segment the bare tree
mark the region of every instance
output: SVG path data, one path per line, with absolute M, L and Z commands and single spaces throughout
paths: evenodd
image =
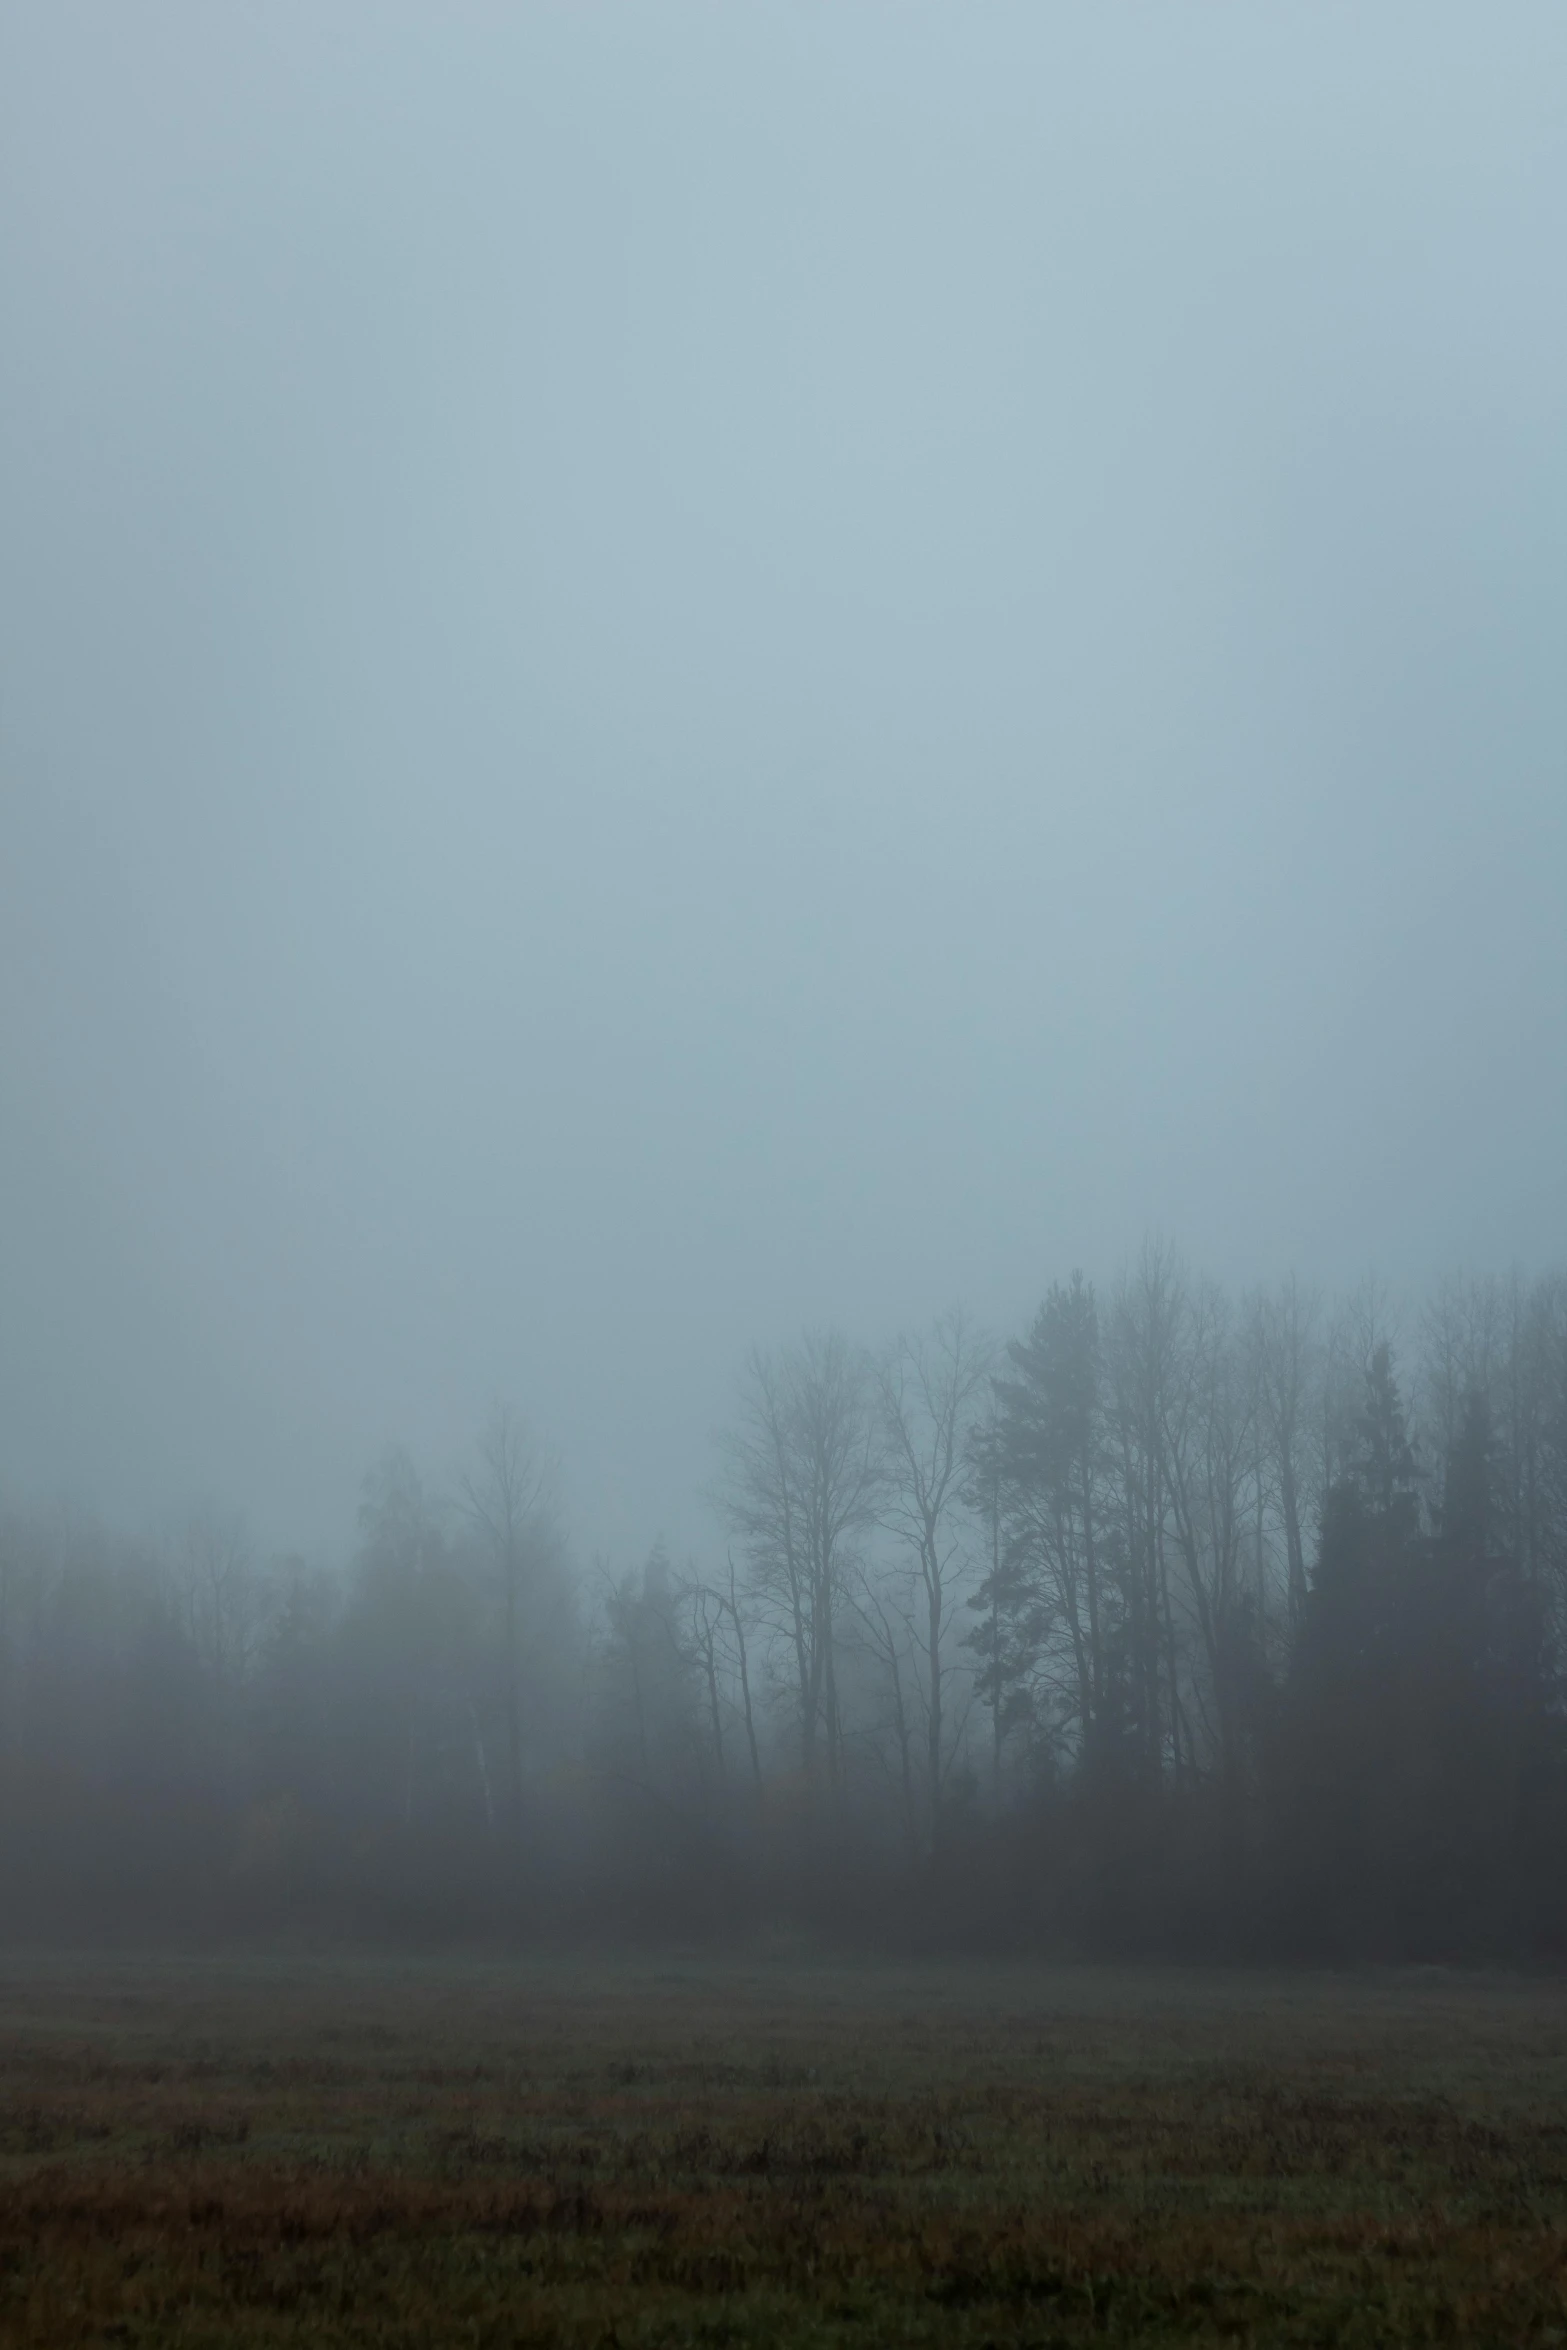
M 991 1800 L 999 1806 L 1003 1751 L 1010 1702 L 1015 1707 L 1019 1664 L 1013 1653 L 1011 1595 L 1004 1585 L 1003 1497 L 1004 1429 L 995 1379 L 988 1380 L 981 1410 L 967 1436 L 965 1500 L 983 1528 L 984 1550 L 982 1578 L 967 1604 L 981 1619 L 964 1643 L 979 1659 L 974 1683 L 991 1717 Z
M 603 1631 L 597 1655 L 600 1717 L 597 1742 L 611 1778 L 674 1815 L 688 1812 L 689 1801 L 708 1783 L 711 1763 L 702 1722 L 704 1695 L 714 1704 L 709 1724 L 721 1763 L 722 1736 L 718 1713 L 717 1650 L 710 1640 L 706 1656 L 696 1630 L 704 1618 L 710 1634 L 717 1622 L 712 1598 L 688 1579 L 676 1582 L 664 1542 L 659 1538 L 641 1569 L 616 1577 L 604 1574 Z M 692 1605 L 694 1598 L 708 1602 L 705 1611 Z
M 680 1589 L 686 1623 L 685 1646 L 698 1665 L 706 1695 L 712 1745 L 720 1782 L 727 1781 L 728 1770 L 724 1728 L 725 1714 L 738 1711 L 746 1740 L 753 1786 L 761 1788 L 761 1767 L 751 1694 L 748 1643 L 732 1549 L 726 1559 L 727 1584 L 719 1589 L 690 1574 Z M 733 1692 L 737 1686 L 739 1702 L 736 1709 Z
M 864 1356 L 837 1332 L 808 1332 L 796 1346 L 750 1356 L 742 1379 L 738 1423 L 719 1439 L 724 1468 L 717 1499 L 747 1558 L 752 1588 L 769 1611 L 791 1657 L 802 1773 L 814 1785 L 825 1752 L 827 1787 L 835 1800 L 842 1788 L 842 1730 L 835 1649 L 836 1623 L 856 1542 L 874 1521 L 881 1480 L 879 1427 Z
M 722 1600 L 730 1619 L 734 1642 L 741 1694 L 743 1715 L 754 1786 L 760 1791 L 762 1777 L 755 1726 L 749 1672 L 747 1640 L 739 1602 L 737 1575 L 731 1548 L 726 1554 L 727 1588 Z
M 244 1524 L 238 1516 L 207 1506 L 192 1514 L 181 1530 L 172 1562 L 179 1609 L 185 1631 L 215 1687 L 226 1691 L 245 1677 L 259 1628 L 261 1595 Z
M 890 1726 L 897 1762 L 897 1777 L 905 1830 L 911 1856 L 918 1854 L 921 1840 L 917 1815 L 912 1751 L 914 1728 L 905 1692 L 905 1672 L 913 1663 L 914 1632 L 908 1616 L 862 1566 L 850 1602 L 862 1626 L 869 1649 L 885 1676 L 890 1704 Z
M 1228 1822 L 1237 1819 L 1244 1762 L 1243 1718 L 1246 1674 L 1256 1627 L 1256 1597 L 1245 1581 L 1245 1522 L 1255 1478 L 1255 1390 L 1244 1353 L 1235 1341 L 1228 1302 L 1215 1285 L 1206 1283 L 1187 1296 L 1173 1376 L 1166 1385 L 1163 1402 L 1164 1457 L 1172 1519 L 1190 1607 L 1199 1635 L 1199 1662 L 1206 1667 L 1206 1693 L 1199 1682 L 1195 1702 L 1206 1721 Z
M 463 1508 L 489 1550 L 501 1584 L 504 1628 L 503 1678 L 507 1737 L 509 1831 L 514 1853 L 522 1815 L 520 1664 L 518 1641 L 519 1610 L 530 1541 L 548 1496 L 554 1467 L 511 1405 L 497 1400 L 477 1446 L 477 1468 L 462 1477 Z
M 945 1783 L 944 1687 L 951 1669 L 946 1657 L 950 1621 L 965 1560 L 965 1495 L 970 1427 L 982 1404 L 995 1353 L 990 1342 L 956 1308 L 940 1317 L 928 1334 L 900 1337 L 877 1372 L 885 1465 L 881 1520 L 911 1558 L 921 1601 L 920 1643 L 925 1665 L 926 1789 L 929 1837 L 933 1845 L 939 1833 Z
M 720 1690 L 721 1652 L 726 1613 L 725 1604 L 720 1595 L 698 1580 L 688 1579 L 680 1594 L 686 1616 L 686 1646 L 697 1662 L 707 1700 L 710 1732 L 718 1781 L 722 1784 L 726 1776 L 722 1704 Z
M 1298 1638 L 1305 1612 L 1307 1588 L 1303 1526 L 1304 1495 L 1308 1484 L 1306 1458 L 1315 1426 L 1312 1403 L 1318 1373 L 1315 1302 L 1292 1275 L 1272 1296 L 1259 1299 L 1253 1326 L 1260 1428 L 1271 1475 L 1276 1488 L 1285 1541 L 1288 1626 L 1291 1640 Z
M 1068 1284 L 1053 1283 L 1025 1338 L 1008 1344 L 1006 1372 L 994 1381 L 999 1499 L 1006 1533 L 1004 1559 L 1015 1627 L 1033 1622 L 1046 1682 L 1059 1679 L 1081 1759 L 1093 1765 L 1101 1758 L 1111 1726 L 1111 1640 L 1122 1597 L 1105 1571 L 1104 1510 L 1105 1436 L 1097 1301 L 1090 1285 L 1077 1273 Z
M 1167 1240 L 1152 1237 L 1118 1287 L 1110 1317 L 1108 1350 L 1113 1431 L 1117 1448 L 1126 1557 L 1133 1719 L 1147 1770 L 1158 1773 L 1167 1744 L 1172 1775 L 1178 1782 L 1191 1755 L 1191 1738 L 1182 1703 L 1175 1619 L 1171 1599 L 1167 1535 L 1170 1515 L 1169 1426 L 1187 1304 L 1186 1282 L 1179 1257 Z

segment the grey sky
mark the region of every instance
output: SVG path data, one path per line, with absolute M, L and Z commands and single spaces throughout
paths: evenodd
M 210 1492 L 246 1508 L 262 1539 L 342 1549 L 366 1458 L 401 1435 L 438 1477 L 501 1389 L 559 1442 L 581 1548 L 708 1540 L 698 1489 L 744 1346 L 828 1317 L 872 1338 L 961 1298 L 1005 1328 L 1074 1263 L 1105 1275 L 1153 1224 L 1237 1282 L 1297 1267 L 1323 1280 L 1560 1260 L 1567 1221 L 1567 10 L 1539 7 L 491 9 L 49 5 L 0 13 L 0 1477 L 143 1516 Z

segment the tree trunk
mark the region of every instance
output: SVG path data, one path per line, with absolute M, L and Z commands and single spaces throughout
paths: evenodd
M 929 1680 L 928 1717 L 928 1756 L 931 1847 L 933 1852 L 940 1838 L 942 1801 L 942 1678 L 940 1648 L 942 1625 L 942 1586 L 939 1558 L 933 1538 L 926 1538 L 926 1578 L 928 1609 L 928 1658 Z

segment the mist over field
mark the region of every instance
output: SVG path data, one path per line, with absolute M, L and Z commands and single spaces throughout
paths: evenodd
M 483 1919 L 625 1901 L 663 1916 L 918 1896 L 997 1935 L 1397 1952 L 1558 1951 L 1567 1932 L 1551 1859 L 1567 1808 L 1567 1061 L 1567 310 L 1555 295 L 1567 233 L 1566 22 L 1553 7 L 1168 11 L 58 7 L 0 23 L 0 1760 L 9 1851 L 37 1898 Z

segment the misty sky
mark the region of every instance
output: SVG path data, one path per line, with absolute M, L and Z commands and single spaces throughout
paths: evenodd
M 556 8 L 12 5 L 0 19 L 0 1470 L 15 1499 L 68 1493 L 136 1524 L 208 1495 L 246 1510 L 258 1539 L 342 1554 L 368 1458 L 402 1436 L 438 1482 L 501 1390 L 561 1446 L 568 1518 L 583 1553 L 712 1544 L 699 1490 L 743 1349 L 827 1318 L 872 1339 L 960 1298 L 1006 1329 L 1074 1264 L 1105 1277 L 1154 1225 L 1228 1280 L 1547 1265 L 1567 1255 L 1567 19 L 1562 6 Z

